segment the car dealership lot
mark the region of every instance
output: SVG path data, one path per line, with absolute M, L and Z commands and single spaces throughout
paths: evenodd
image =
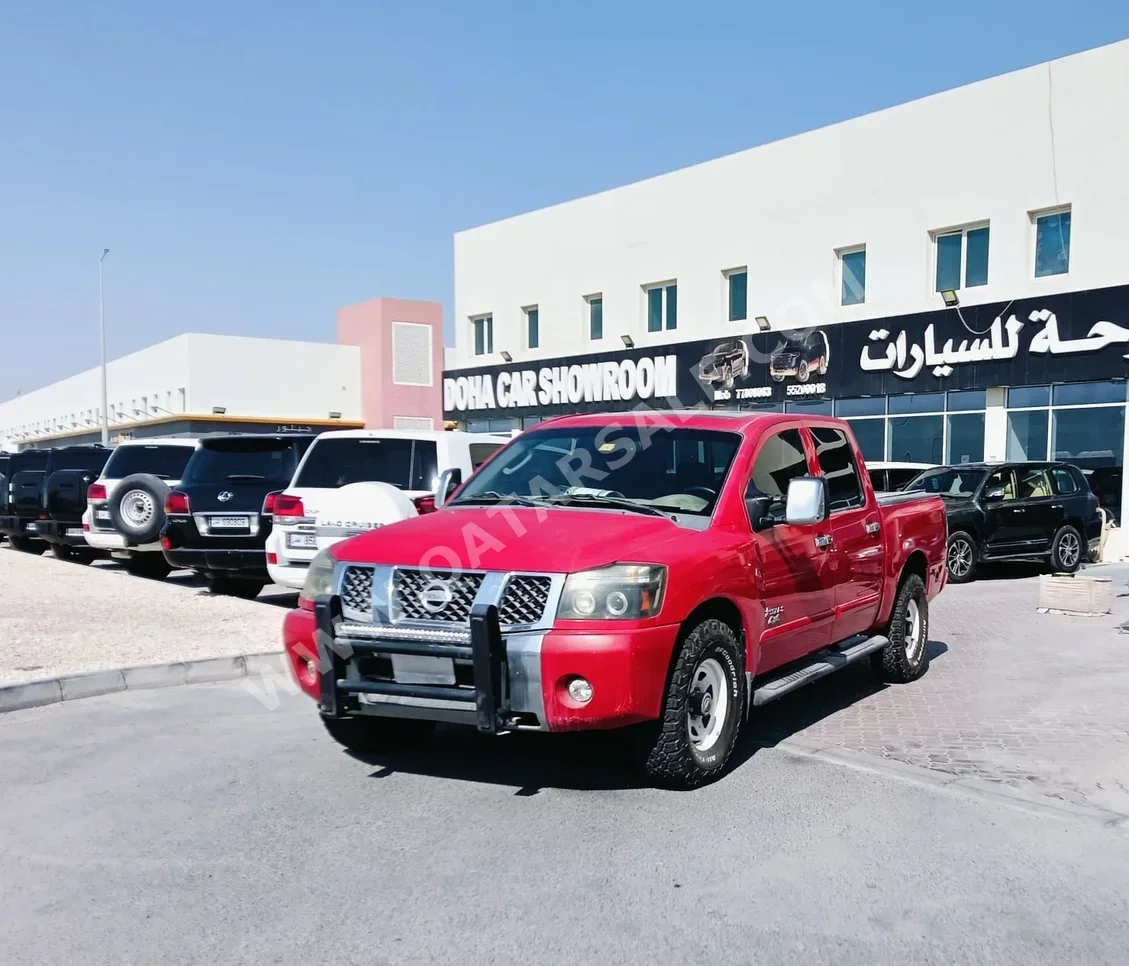
M 202 581 L 189 572 L 175 572 L 164 582 L 130 576 L 116 561 L 100 561 L 88 567 L 43 556 L 24 555 L 3 545 L 0 549 L 0 685 L 108 669 L 277 650 L 283 610 L 277 604 L 294 605 L 294 594 L 269 587 L 256 602 L 208 594 Z

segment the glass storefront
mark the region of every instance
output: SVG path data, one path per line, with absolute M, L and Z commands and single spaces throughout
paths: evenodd
M 1006 456 L 1009 460 L 1060 460 L 1077 465 L 1086 475 L 1102 506 L 1119 521 L 1120 517 L 1127 386 L 1125 382 L 1106 381 L 1008 389 L 1007 441 Z
M 970 390 L 883 397 L 868 397 L 836 400 L 835 413 L 850 422 L 866 460 L 933 463 L 964 463 L 981 461 L 984 456 L 984 446 L 986 391 Z

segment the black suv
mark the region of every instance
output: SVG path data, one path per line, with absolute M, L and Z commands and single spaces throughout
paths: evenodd
M 38 518 L 40 503 L 40 489 L 50 450 L 26 450 L 10 455 L 5 491 L 0 496 L 0 532 L 7 537 L 12 548 L 27 552 L 42 553 L 47 546 L 35 537 L 35 522 Z
M 1057 462 L 1019 462 L 998 464 L 965 464 L 938 468 L 921 474 L 905 488 L 910 492 L 924 492 L 940 496 L 945 501 L 949 531 L 947 561 L 949 579 L 956 584 L 973 580 L 981 562 L 1008 560 L 1046 560 L 1056 572 L 1074 573 L 1085 560 L 1090 559 L 1100 543 L 1102 525 L 1097 501 L 1080 469 L 1074 465 Z
M 50 451 L 40 491 L 40 512 L 35 524 L 36 536 L 48 544 L 56 557 L 88 564 L 100 555 L 85 540 L 82 518 L 87 506 L 88 487 L 98 478 L 112 451 L 100 445 L 59 447 Z
M 270 580 L 266 567 L 265 541 L 271 532 L 274 496 L 289 484 L 297 465 L 316 434 L 271 434 L 204 437 L 189 461 L 179 486 L 168 494 L 165 505 L 166 522 L 161 532 L 161 543 L 166 560 L 174 568 L 193 569 L 205 577 L 210 591 L 253 599 Z

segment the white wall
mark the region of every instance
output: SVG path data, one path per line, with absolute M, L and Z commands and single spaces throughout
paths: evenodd
M 361 421 L 360 350 L 355 346 L 188 333 L 107 363 L 107 381 L 111 432 L 129 429 L 141 422 L 165 418 L 171 414 L 211 415 L 214 406 L 226 407 L 226 417 L 265 417 L 284 421 L 326 419 L 331 411 L 341 412 L 342 421 Z M 37 439 L 85 430 L 97 430 L 101 423 L 100 369 L 94 368 L 43 388 L 0 403 L 0 448 L 10 449 Z
M 1129 40 L 951 91 L 631 185 L 460 233 L 455 236 L 455 367 L 499 362 L 502 349 L 522 361 L 619 347 L 622 332 L 642 346 L 750 330 L 753 316 L 767 314 L 776 329 L 916 312 L 942 307 L 933 289 L 933 231 L 975 222 L 991 222 L 989 284 L 961 292 L 962 305 L 1129 282 L 1129 176 L 1129 113 L 1123 102 L 1129 87 Z M 1073 206 L 1070 274 L 1040 279 L 1033 278 L 1034 234 L 1029 212 L 1059 204 Z M 866 304 L 840 308 L 835 250 L 863 243 L 867 249 Z M 679 321 L 675 331 L 646 333 L 643 284 L 678 279 Z M 728 323 L 722 271 L 749 266 L 749 321 Z M 495 355 L 474 357 L 469 317 L 493 313 Z M 604 299 L 604 340 L 589 342 L 584 296 L 600 292 Z M 526 349 L 523 305 L 540 307 L 540 349 Z

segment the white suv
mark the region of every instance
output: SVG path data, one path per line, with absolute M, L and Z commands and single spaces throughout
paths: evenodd
M 123 560 L 128 571 L 138 576 L 163 579 L 171 569 L 163 555 L 159 537 L 164 521 L 164 501 L 168 491 L 179 483 L 184 470 L 198 444 L 195 438 L 168 437 L 125 441 L 118 445 L 103 468 L 101 476 L 88 488 L 88 505 L 82 519 L 86 542 L 93 548 L 109 551 L 111 556 Z
M 302 588 L 310 562 L 317 552 L 351 536 L 432 510 L 439 476 L 445 469 L 457 468 L 464 480 L 494 452 L 510 441 L 506 436 L 439 431 L 383 430 L 350 430 L 325 432 L 313 442 L 297 468 L 290 486 L 275 498 L 272 531 L 266 542 L 267 568 L 274 583 L 294 589 Z

